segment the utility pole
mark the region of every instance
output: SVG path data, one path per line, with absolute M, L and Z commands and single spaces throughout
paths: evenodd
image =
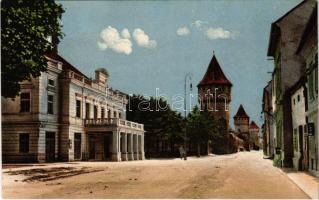
M 192 91 L 192 85 L 191 80 L 192 82 L 191 75 L 192 77 L 191 73 L 187 73 L 185 76 L 184 83 L 184 93 L 185 97 L 184 98 L 184 113 L 185 119 L 186 121 L 187 113 L 186 106 L 187 90 L 187 81 L 189 78 L 190 84 L 190 91 Z M 186 139 L 186 128 L 185 126 L 184 141 L 184 146 L 186 154 L 187 154 Z

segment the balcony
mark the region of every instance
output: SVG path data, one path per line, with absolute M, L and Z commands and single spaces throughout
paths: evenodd
M 145 125 L 134 122 L 133 122 L 118 118 L 100 118 L 96 119 L 86 119 L 85 118 L 84 123 L 86 127 L 99 126 L 114 126 L 126 128 L 133 129 L 141 131 L 144 131 L 144 126 Z

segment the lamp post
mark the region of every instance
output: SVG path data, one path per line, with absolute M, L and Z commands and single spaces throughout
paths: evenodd
M 186 121 L 187 113 L 186 106 L 187 90 L 187 80 L 191 81 L 190 82 L 190 91 L 192 91 L 192 85 L 191 80 L 192 82 L 191 75 L 192 77 L 191 73 L 187 73 L 185 76 L 184 83 L 184 96 L 185 94 L 184 101 L 184 113 L 185 119 Z M 186 128 L 185 126 L 184 141 L 184 146 L 186 154 L 187 154 L 186 139 Z

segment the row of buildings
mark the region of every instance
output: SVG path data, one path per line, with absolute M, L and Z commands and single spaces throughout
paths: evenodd
M 264 119 L 263 129 L 264 149 L 264 155 L 273 159 L 274 165 L 281 167 L 292 167 L 298 170 L 306 170 L 319 177 L 319 154 L 318 149 L 319 145 L 318 128 L 318 49 L 317 26 L 317 1 L 313 0 L 307 0 L 302 2 L 277 20 L 271 24 L 271 30 L 268 51 L 267 55 L 274 61 L 274 68 L 271 79 L 265 87 L 263 91 L 263 101 L 262 108 Z
M 144 159 L 144 125 L 125 120 L 126 114 L 125 110 L 128 103 L 128 96 L 122 92 L 108 88 L 109 73 L 103 68 L 95 70 L 95 79 L 89 78 L 56 52 L 45 54 L 48 64 L 47 71 L 42 72 L 40 76 L 29 81 L 22 81 L 20 94 L 13 99 L 2 98 L 2 154 L 3 162 L 43 162 L 89 160 L 110 160 L 114 161 L 129 160 L 139 160 Z

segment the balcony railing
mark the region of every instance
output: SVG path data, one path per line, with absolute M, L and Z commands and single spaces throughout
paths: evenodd
M 85 126 L 115 126 L 127 128 L 135 129 L 144 131 L 144 125 L 142 124 L 137 123 L 121 119 L 117 118 L 99 118 L 97 119 L 84 119 L 84 122 Z

